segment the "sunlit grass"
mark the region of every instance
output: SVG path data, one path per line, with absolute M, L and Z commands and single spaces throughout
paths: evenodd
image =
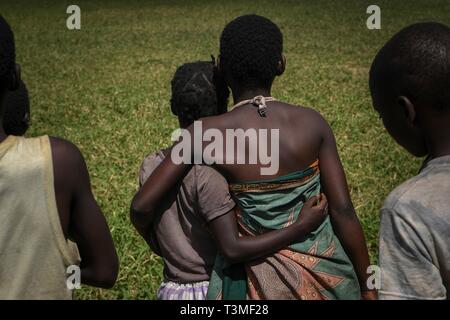
M 184 62 L 205 59 L 218 52 L 218 38 L 226 22 L 241 14 L 256 13 L 269 17 L 280 26 L 284 34 L 287 69 L 285 74 L 276 81 L 272 94 L 278 99 L 315 108 L 323 114 L 333 127 L 351 190 L 352 196 L 367 237 L 372 261 L 377 261 L 378 212 L 383 200 L 394 187 L 417 172 L 420 160 L 414 159 L 394 143 L 386 133 L 372 108 L 367 84 L 369 67 L 374 54 L 388 38 L 402 27 L 417 21 L 432 20 L 450 23 L 450 1 L 378 1 L 382 14 L 382 29 L 371 31 L 366 28 L 366 7 L 373 3 L 366 1 L 170 1 L 73 1 L 82 8 L 82 30 L 70 31 L 65 28 L 67 1 L 47 1 L 1 0 L 0 11 L 12 25 L 16 35 L 17 54 L 31 97 L 33 123 L 29 135 L 49 134 L 68 138 L 80 147 L 88 163 L 95 195 L 108 219 L 121 261 L 120 279 L 112 290 L 101 290 L 84 287 L 76 293 L 78 298 L 153 299 L 162 277 L 161 260 L 150 251 L 131 226 L 128 216 L 129 203 L 137 187 L 137 172 L 144 155 L 170 144 L 170 134 L 177 124 L 169 111 L 170 80 L 177 66 Z

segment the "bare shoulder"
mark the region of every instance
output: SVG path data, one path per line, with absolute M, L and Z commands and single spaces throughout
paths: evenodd
M 76 145 L 69 141 L 61 138 L 55 137 L 49 137 L 50 142 L 52 151 L 53 161 L 54 163 L 63 168 L 81 169 L 85 164 L 85 162 L 82 153 Z
M 304 106 L 298 105 L 294 105 L 281 102 L 280 101 L 280 105 L 285 109 L 285 116 L 291 119 L 301 119 L 306 122 L 312 126 L 316 129 L 320 129 L 324 130 L 323 132 L 330 130 L 330 126 L 326 119 L 316 110 L 312 108 Z
M 317 111 L 311 108 L 303 107 L 301 107 L 305 109 L 305 112 L 307 112 L 312 121 L 313 121 L 324 135 L 329 136 L 330 134 L 333 135 L 332 129 L 329 123 L 324 117 L 324 116 Z
M 311 108 L 302 106 L 294 105 L 277 101 L 273 104 L 274 110 L 277 109 L 277 118 L 283 122 L 288 123 L 294 122 L 297 127 L 299 122 L 303 124 L 299 127 L 307 128 L 316 132 L 321 132 L 325 134 L 331 130 L 330 126 L 323 116 L 317 111 Z M 216 116 L 207 117 L 200 119 L 202 123 L 202 129 L 215 128 L 220 130 L 244 126 L 248 124 L 249 120 L 248 113 L 244 114 L 249 110 L 254 111 L 251 109 L 242 107 L 230 111 L 224 114 Z
M 231 123 L 233 123 L 233 118 L 235 117 L 230 116 L 230 111 L 229 113 L 221 114 L 222 115 L 212 116 L 206 117 L 199 119 L 201 121 L 203 130 L 204 129 L 211 129 L 213 128 L 218 129 L 225 128 L 229 128 Z
M 296 105 L 286 104 L 288 107 L 293 109 L 291 110 L 295 110 L 298 114 L 308 118 L 317 122 L 318 123 L 326 123 L 326 121 L 322 115 L 316 110 L 310 107 L 300 105 Z

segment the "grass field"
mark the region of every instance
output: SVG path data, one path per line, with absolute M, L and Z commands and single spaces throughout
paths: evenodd
M 249 13 L 264 15 L 276 22 L 283 31 L 287 61 L 287 72 L 276 81 L 272 94 L 278 99 L 315 108 L 330 122 L 335 133 L 354 202 L 368 241 L 372 261 L 377 262 L 378 211 L 384 198 L 394 187 L 417 172 L 421 159 L 414 159 L 394 143 L 384 130 L 378 117 L 372 109 L 367 83 L 370 63 L 380 46 L 396 31 L 413 22 L 432 20 L 450 24 L 450 4 L 449 0 L 417 1 L 375 1 L 381 8 L 382 30 L 366 29 L 366 9 L 373 1 L 193 1 L 86 1 L 41 1 L 1 0 L 0 12 L 11 24 L 16 35 L 17 59 L 22 66 L 24 79 L 30 91 L 32 108 L 32 127 L 28 135 L 49 134 L 66 138 L 76 143 L 86 157 L 96 197 L 107 217 L 121 261 L 119 280 L 113 290 L 101 290 L 84 287 L 75 294 L 79 299 L 150 299 L 155 297 L 155 292 L 162 278 L 161 260 L 151 252 L 129 223 L 128 210 L 131 199 L 137 189 L 137 172 L 144 155 L 168 145 L 171 131 L 178 125 L 169 110 L 170 80 L 177 66 L 188 61 L 207 59 L 218 52 L 218 38 L 225 24 L 238 15 Z M 81 7 L 82 19 L 80 32 L 66 29 L 66 6 L 76 3 Z

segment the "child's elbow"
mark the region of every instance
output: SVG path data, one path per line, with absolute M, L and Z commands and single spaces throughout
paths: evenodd
M 148 211 L 148 208 L 145 208 L 144 204 L 142 202 L 137 195 L 133 198 L 130 209 L 130 213 L 132 220 L 139 216 Z
M 112 273 L 108 274 L 103 275 L 97 279 L 97 287 L 105 289 L 111 289 L 115 284 L 117 279 L 117 275 L 115 275 Z
M 118 261 L 114 263 L 110 264 L 110 266 L 96 273 L 95 277 L 95 281 L 98 287 L 105 289 L 111 289 L 115 284 L 117 280 L 119 268 L 119 266 Z
M 112 251 L 108 259 L 103 261 L 103 263 L 96 269 L 95 275 L 97 284 L 98 282 L 98 287 L 105 288 L 103 289 L 108 289 L 112 288 L 115 284 L 118 277 L 120 263 L 116 252 L 112 253 Z
M 130 212 L 129 214 L 130 220 L 133 225 L 133 226 L 138 227 L 138 219 L 139 213 L 134 205 L 134 203 L 132 203 L 130 207 Z
M 236 246 L 228 246 L 222 248 L 222 252 L 223 256 L 227 259 L 227 261 L 233 264 L 238 263 L 245 261 L 245 253 Z
M 148 208 L 144 208 L 144 207 L 140 202 L 135 199 L 134 199 L 130 207 L 130 219 L 134 227 L 139 230 L 144 229 L 148 226 L 150 216 L 151 217 L 152 217 L 152 213 L 153 211 Z
M 245 261 L 240 255 L 236 254 L 232 254 L 230 255 L 225 255 L 225 257 L 229 263 L 234 264 L 239 263 Z

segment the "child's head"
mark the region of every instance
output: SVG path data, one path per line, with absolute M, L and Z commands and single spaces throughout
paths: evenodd
M 17 79 L 15 59 L 15 50 L 14 37 L 11 29 L 9 25 L 4 18 L 0 14 L 0 119 L 2 114 L 3 110 L 1 110 L 2 106 L 1 102 L 6 92 L 11 89 L 15 89 Z
M 22 80 L 20 83 L 18 90 L 7 92 L 4 98 L 3 103 L 3 127 L 6 134 L 11 135 L 20 136 L 24 135 L 29 127 L 30 117 L 30 106 L 28 94 L 28 90 Z
M 203 117 L 218 115 L 226 112 L 229 93 L 227 86 L 218 75 L 212 62 L 198 61 L 199 62 L 187 63 L 179 67 L 176 71 L 171 83 L 172 90 L 171 107 L 172 113 L 177 116 L 181 127 L 186 128 L 196 120 Z
M 284 71 L 285 65 L 285 59 L 282 53 L 283 49 L 283 37 L 279 27 L 267 18 L 255 15 L 245 15 L 239 17 L 228 23 L 221 34 L 220 43 L 220 48 L 219 67 L 227 82 L 234 91 L 235 88 L 246 89 L 257 89 L 259 88 L 270 89 L 274 79 L 277 75 L 281 75 Z
M 374 107 L 379 113 L 388 132 L 398 143 L 415 156 L 423 156 L 429 153 L 427 145 L 428 136 L 431 130 L 439 130 L 445 120 L 450 118 L 450 28 L 442 24 L 429 22 L 415 24 L 405 28 L 388 41 L 376 56 L 371 66 L 369 83 Z M 450 122 L 443 126 L 450 129 Z

